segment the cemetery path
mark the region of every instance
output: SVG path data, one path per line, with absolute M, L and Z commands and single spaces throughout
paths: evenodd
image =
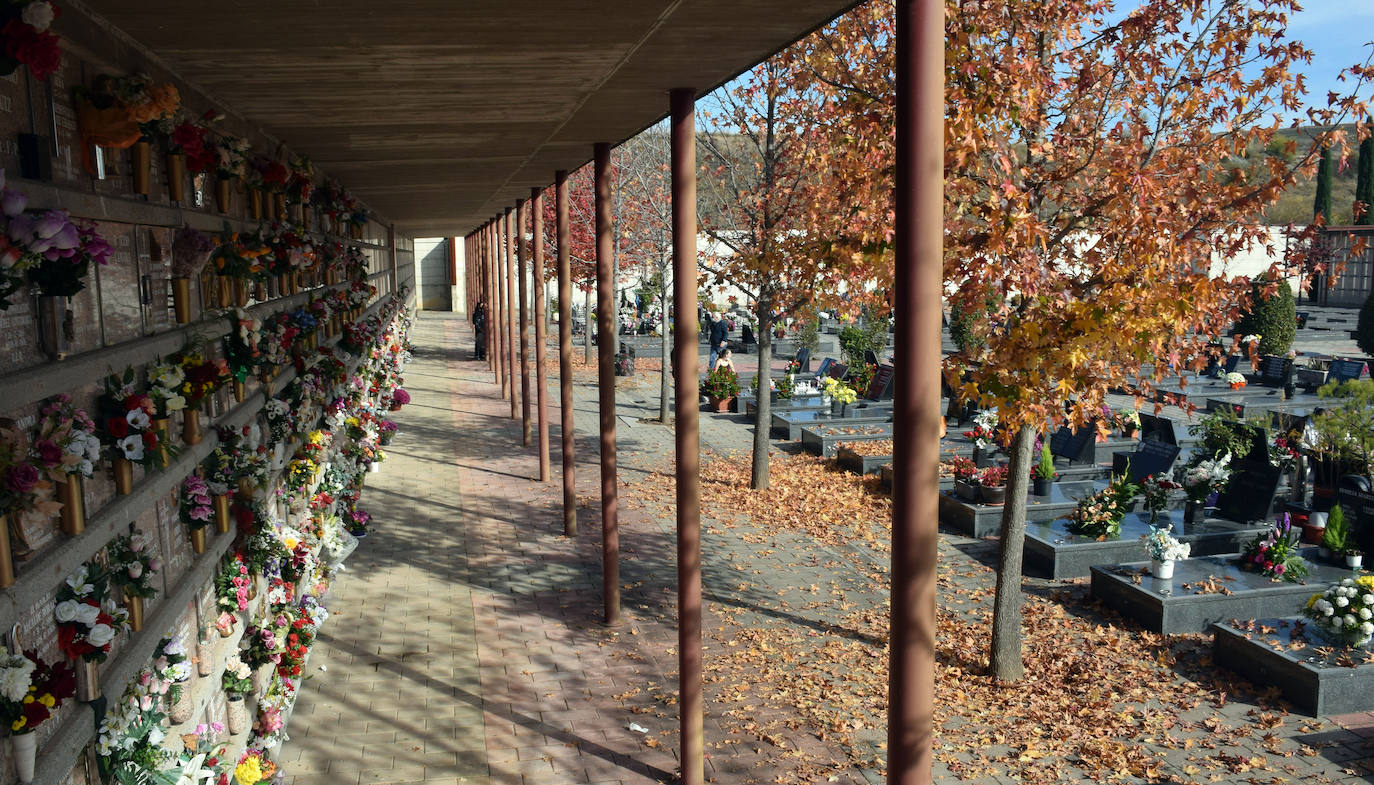
M 332 612 L 309 667 L 327 667 L 330 678 L 306 682 L 283 753 L 290 785 L 334 783 L 640 783 L 673 781 L 677 765 L 675 586 L 671 484 L 672 431 L 640 420 L 657 413 L 657 374 L 619 380 L 623 625 L 602 626 L 595 384 L 585 369 L 574 376 L 580 535 L 562 537 L 557 381 L 551 377 L 549 401 L 553 480 L 538 484 L 535 451 L 520 446 L 520 429 L 483 362 L 472 361 L 470 330 L 460 315 L 422 313 L 412 335 L 416 355 L 405 376 L 414 401 L 396 419 L 402 427 L 381 473 L 370 477 L 364 500 L 378 523 L 337 581 L 328 603 Z M 1084 766 L 1084 755 L 1144 764 L 1113 775 L 1122 782 L 1353 782 L 1374 772 L 1374 714 L 1312 720 L 1284 713 L 1242 682 L 1214 671 L 1203 636 L 1153 637 L 1086 601 L 1086 581 L 1027 580 L 1029 680 L 1007 691 L 985 684 L 980 674 L 997 543 L 942 532 L 938 782 L 1098 782 L 1114 774 Z M 766 501 L 743 494 L 735 464 L 718 456 L 706 459 L 705 495 L 716 520 L 704 520 L 708 777 L 719 783 L 882 782 L 877 763 L 883 747 L 886 533 L 879 514 L 887 498 L 805 456 L 779 456 L 779 481 Z M 718 454 L 746 450 L 752 434 L 742 415 L 702 415 L 702 446 Z M 1080 649 L 1110 665 L 1072 692 L 1060 689 Z M 1053 734 L 1067 729 L 1097 739 L 1074 757 L 1040 752 L 1067 749 Z M 1037 715 L 1048 700 L 1063 700 L 1059 718 Z M 1127 699 L 1140 681 L 1155 697 Z M 1040 721 L 1048 731 L 1041 748 L 1031 736 Z M 1116 716 L 1108 728 L 1093 727 L 1094 718 Z

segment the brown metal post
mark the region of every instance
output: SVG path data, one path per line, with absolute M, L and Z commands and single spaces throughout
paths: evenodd
M 704 782 L 701 624 L 702 620 L 699 448 L 698 420 L 697 337 L 696 171 L 694 119 L 695 90 L 683 88 L 670 91 L 673 261 L 674 267 L 674 327 L 673 375 L 676 382 L 675 409 L 677 539 L 679 611 L 678 623 L 681 755 L 680 784 L 699 785 Z
M 614 288 L 612 264 L 613 245 L 611 213 L 610 162 L 610 144 L 598 143 L 594 145 L 595 224 L 597 267 L 598 367 L 601 495 L 603 547 L 603 596 L 606 625 L 620 624 L 620 601 L 618 577 L 618 498 L 616 456 L 615 383 L 612 351 L 614 343 L 615 317 Z
M 519 312 L 516 303 L 517 296 L 515 274 L 516 274 L 514 228 L 514 209 L 507 209 L 504 216 L 504 231 L 502 243 L 504 249 L 508 299 L 507 322 L 509 355 L 507 361 L 510 389 L 510 416 L 513 420 L 519 416 L 519 399 L 517 391 L 517 376 L 519 361 L 517 338 Z
M 497 315 L 497 285 L 491 253 L 490 233 L 491 227 L 489 222 L 483 228 L 480 239 L 483 268 L 486 281 L 487 303 L 487 324 L 489 368 L 497 375 L 499 381 L 500 372 L 499 357 L 499 337 Z
M 500 333 L 498 352 L 498 372 L 502 398 L 513 396 L 509 383 L 509 375 L 507 369 L 509 361 L 509 341 L 507 313 L 507 286 L 505 270 L 502 260 L 500 236 L 501 222 L 499 216 L 493 223 L 490 232 L 491 248 L 498 285 L 497 297 L 498 307 L 494 313 L 497 319 L 493 324 Z
M 549 482 L 550 476 L 549 433 L 547 418 L 547 385 L 545 359 L 546 331 L 545 304 L 544 243 L 542 209 L 542 188 L 532 188 L 529 209 L 532 216 L 532 284 L 534 291 L 535 353 L 539 472 L 539 482 Z
M 563 484 L 563 518 L 565 535 L 571 537 L 577 535 L 577 522 L 575 482 L 575 437 L 572 386 L 572 339 L 571 335 L 572 297 L 570 262 L 570 237 L 569 192 L 566 170 L 556 171 L 556 228 L 558 263 L 560 395 Z
M 519 297 L 519 338 L 522 438 L 523 446 L 529 447 L 531 439 L 531 411 L 529 365 L 529 323 L 528 302 L 529 298 L 525 248 L 523 240 L 526 232 L 528 207 L 526 202 L 517 202 L 516 213 L 516 226 L 513 236 L 516 252 L 515 256 L 517 274 L 519 281 L 518 289 Z
M 896 0 L 896 130 L 894 310 L 896 314 L 894 432 L 912 436 L 896 441 L 894 452 L 888 735 L 888 784 L 893 785 L 927 785 L 932 782 L 932 752 L 935 649 L 938 494 L 941 300 L 942 281 L 943 187 L 944 3 L 939 0 Z

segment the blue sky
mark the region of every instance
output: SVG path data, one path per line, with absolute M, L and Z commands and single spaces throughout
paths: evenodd
M 1290 34 L 1304 43 L 1314 53 L 1312 63 L 1304 69 L 1308 79 L 1309 101 L 1323 105 L 1327 91 L 1345 92 L 1350 89 L 1349 83 L 1337 82 L 1335 77 L 1340 70 L 1356 63 L 1363 63 L 1369 54 L 1368 42 L 1374 39 L 1374 0 L 1298 0 L 1304 9 L 1290 18 Z M 1371 87 L 1360 91 L 1365 98 L 1371 98 Z

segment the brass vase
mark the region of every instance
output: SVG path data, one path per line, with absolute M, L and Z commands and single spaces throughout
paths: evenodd
M 190 279 L 186 277 L 173 277 L 171 280 L 175 320 L 177 324 L 188 324 L 190 320 Z
M 169 153 L 166 157 L 168 195 L 170 200 L 180 202 L 185 200 L 186 159 L 184 154 L 176 153 Z
M 193 552 L 198 555 L 205 553 L 207 537 L 206 527 L 201 527 L 190 530 L 190 541 Z
M 38 296 L 37 301 L 37 315 L 39 330 L 39 346 L 51 361 L 60 361 L 67 357 L 71 349 L 70 343 L 74 338 L 74 328 L 72 320 L 72 312 L 69 307 L 69 298 L 62 296 Z
M 14 585 L 15 577 L 9 531 L 9 514 L 0 515 L 0 588 L 6 588 Z
M 137 632 L 142 631 L 144 624 L 144 597 L 131 595 L 126 588 L 123 595 L 123 607 L 127 610 L 129 624 L 132 631 Z
M 200 443 L 202 439 L 202 434 L 199 409 L 193 408 L 187 408 L 183 413 L 183 433 L 182 431 L 183 442 L 188 445 L 196 445 Z
M 262 220 L 263 216 L 263 204 L 262 191 L 257 188 L 248 188 L 249 206 L 249 211 L 250 215 L 253 220 Z
M 285 193 L 277 193 L 273 195 L 274 209 L 274 213 L 276 220 L 281 221 L 286 220 L 288 214 L 287 210 L 286 197 Z
M 255 281 L 254 286 L 254 299 L 260 302 L 265 302 L 267 298 L 266 285 L 261 281 Z
M 252 480 L 248 476 L 238 477 L 237 484 L 238 496 L 245 501 L 250 501 L 254 496 L 256 489 Z
M 246 306 L 248 302 L 248 288 L 247 281 L 241 278 L 236 278 L 232 280 L 233 299 L 234 303 L 237 307 L 241 308 Z
M 236 403 L 242 403 L 246 396 L 246 386 L 244 381 L 234 379 L 232 382 L 233 395 Z
M 226 494 L 212 496 L 215 519 L 215 525 L 217 533 L 224 534 L 230 530 L 230 496 Z
M 230 178 L 219 177 L 217 181 L 216 186 L 216 205 L 219 213 L 226 214 L 228 211 L 230 200 L 230 186 L 231 182 Z
M 169 448 L 170 432 L 170 420 L 164 417 L 152 419 L 152 428 L 157 437 L 157 445 L 155 449 L 156 459 L 160 468 L 166 468 L 170 463 L 170 452 Z
M 113 468 L 116 491 L 118 495 L 128 495 L 132 492 L 133 484 L 133 476 L 132 463 L 122 456 L 116 455 L 113 459 Z
M 61 529 L 65 535 L 74 536 L 81 534 L 85 528 L 85 516 L 83 488 L 84 477 L 79 473 L 65 475 L 66 482 L 56 483 L 56 488 L 59 500 L 62 504 L 61 515 Z
M 135 193 L 146 196 L 150 193 L 151 145 L 148 141 L 139 141 L 132 147 L 132 163 L 133 189 Z
M 232 283 L 230 279 L 224 276 L 216 276 L 217 304 L 222 307 L 226 307 L 231 303 L 232 289 Z
M 101 693 L 99 667 L 98 663 L 82 659 L 77 660 L 74 664 L 76 672 L 77 682 L 76 697 L 79 702 L 90 702 L 99 698 Z

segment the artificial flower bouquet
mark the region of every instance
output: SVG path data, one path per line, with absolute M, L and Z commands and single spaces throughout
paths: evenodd
M 76 688 L 76 677 L 71 667 L 65 661 L 48 665 L 32 650 L 19 654 L 0 654 L 0 719 L 11 734 L 16 736 L 34 732 L 66 700 L 74 696 Z
M 996 432 L 999 420 L 996 410 L 989 409 L 978 412 L 973 418 L 974 426 L 972 430 L 964 432 L 964 436 L 970 440 L 977 449 L 985 451 L 991 449 L 995 446 Z
M 1144 508 L 1151 514 L 1151 521 L 1156 520 L 1160 512 L 1168 509 L 1170 495 L 1175 491 L 1181 489 L 1181 485 L 1167 478 L 1152 474 L 1142 480 L 1141 487 Z
M 232 695 L 245 695 L 252 691 L 251 677 L 253 669 L 236 654 L 232 654 L 226 661 L 225 668 L 221 678 L 221 686 L 228 693 Z
M 1189 500 L 1196 503 L 1205 502 L 1211 494 L 1223 491 L 1229 483 L 1231 474 L 1229 467 L 1230 455 L 1228 454 L 1218 459 L 1203 460 L 1193 465 L 1180 469 L 1179 480 Z
M 1299 534 L 1292 529 L 1289 513 L 1284 513 L 1267 532 L 1257 535 L 1243 550 L 1240 560 L 1240 566 L 1272 578 L 1299 584 L 1309 574 L 1307 564 L 1298 551 Z
M 247 627 L 240 645 L 240 658 L 252 668 L 256 669 L 268 664 L 275 665 L 281 660 L 281 642 L 276 633 L 271 627 L 265 624 L 265 620 L 260 620 Z
M 1081 499 L 1069 517 L 1068 530 L 1072 533 L 1104 540 L 1119 537 L 1121 524 L 1140 488 L 1125 475 L 1113 477 L 1107 488 Z
M 79 474 L 88 478 L 93 475 L 94 465 L 99 460 L 101 448 L 94 423 L 85 411 L 75 406 L 67 394 L 59 394 L 48 401 L 41 409 L 37 440 L 35 444 L 40 456 L 51 449 L 45 445 L 53 445 L 62 454 L 59 462 L 62 473 L 69 475 Z
M 109 576 L 99 564 L 88 562 L 67 578 L 57 593 L 54 613 L 58 626 L 58 644 L 70 660 L 82 659 L 88 662 L 101 663 L 108 657 L 113 640 L 126 626 L 128 613 L 112 604 Z
M 215 586 L 218 607 L 223 611 L 232 613 L 246 611 L 249 605 L 249 588 L 252 582 L 252 578 L 244 557 L 236 552 L 229 552 L 225 557 L 220 569 L 215 575 Z
M 50 31 L 51 24 L 60 14 L 58 7 L 47 0 L 10 0 L 0 12 L 0 41 L 3 45 L 3 55 L 0 59 L 0 74 L 9 75 L 21 65 L 27 66 L 34 79 L 41 81 L 59 70 L 61 63 L 60 39 Z
M 148 392 L 154 403 L 156 419 L 166 419 L 176 412 L 186 408 L 187 402 L 183 394 L 186 377 L 183 367 L 177 362 L 165 362 L 159 357 L 148 366 L 147 373 L 149 387 Z
M 255 370 L 261 357 L 260 346 L 262 339 L 262 322 L 248 314 L 242 308 L 234 308 L 229 317 L 231 328 L 223 341 L 225 360 L 232 378 L 242 384 Z
M 154 655 L 152 666 L 156 677 L 169 684 L 168 695 L 170 702 L 174 703 L 179 699 L 184 685 L 191 680 L 192 667 L 185 644 L 179 637 L 164 637 L 159 643 Z
M 111 375 L 105 379 L 105 394 L 101 397 L 103 429 L 113 448 L 114 455 L 132 463 L 150 465 L 155 459 L 156 449 L 160 443 L 158 435 L 152 428 L 152 417 L 156 410 L 153 400 L 149 395 L 137 392 L 134 382 L 135 376 L 132 368 L 128 368 L 122 375 Z
M 176 361 L 183 371 L 185 378 L 180 390 L 186 401 L 187 408 L 196 409 L 230 378 L 228 366 L 224 359 L 211 356 L 200 350 L 185 350 L 176 357 Z
M 193 531 L 209 526 L 213 520 L 215 515 L 211 498 L 211 489 L 204 479 L 195 474 L 190 474 L 181 483 L 179 510 L 181 520 Z
M 158 587 L 154 579 L 161 569 L 161 559 L 146 547 L 140 532 L 133 535 L 118 535 L 107 548 L 108 562 L 108 575 L 111 584 L 129 597 L 152 598 L 157 595 Z
M 1368 645 L 1374 635 L 1374 576 L 1364 575 L 1354 578 L 1346 578 L 1311 597 L 1306 606 L 1303 613 L 1322 636 L 1348 647 L 1363 647 Z
M 1150 534 L 1145 537 L 1147 552 L 1152 561 L 1163 562 L 1179 561 L 1188 558 L 1191 552 L 1191 544 L 1182 542 L 1173 537 L 1169 528 L 1157 527 L 1152 527 Z

